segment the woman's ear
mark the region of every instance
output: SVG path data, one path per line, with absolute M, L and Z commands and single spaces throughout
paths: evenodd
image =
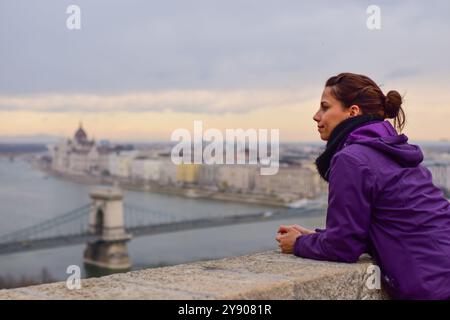
M 349 107 L 350 115 L 349 113 L 350 117 L 352 117 L 362 114 L 360 113 L 361 111 L 358 105 L 353 105 Z

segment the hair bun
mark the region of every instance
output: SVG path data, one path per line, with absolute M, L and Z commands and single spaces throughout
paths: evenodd
M 386 94 L 384 107 L 386 116 L 388 118 L 396 118 L 400 110 L 402 103 L 402 98 L 400 94 L 395 90 L 391 90 Z

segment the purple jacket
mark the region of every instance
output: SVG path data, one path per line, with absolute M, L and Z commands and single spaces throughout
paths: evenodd
M 450 204 L 440 189 L 433 185 L 430 171 L 422 165 L 423 155 L 419 147 L 407 143 L 408 138 L 403 134 L 399 135 L 388 121 L 368 122 L 351 132 L 332 158 L 330 170 L 328 207 L 325 230 L 309 235 L 299 236 L 295 242 L 294 255 L 313 259 L 346 262 L 356 262 L 362 253 L 369 253 L 380 267 L 384 286 L 392 298 L 405 299 L 450 299 Z

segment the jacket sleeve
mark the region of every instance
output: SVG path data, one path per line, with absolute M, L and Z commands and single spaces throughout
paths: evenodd
M 301 257 L 313 259 L 346 262 L 354 262 L 358 260 L 359 256 L 367 250 L 368 235 L 371 216 L 371 204 L 374 198 L 374 180 L 373 175 L 369 168 L 357 158 L 341 152 L 332 159 L 329 181 L 329 192 L 326 225 L 326 229 L 321 232 L 300 236 L 296 240 L 294 248 L 294 254 Z

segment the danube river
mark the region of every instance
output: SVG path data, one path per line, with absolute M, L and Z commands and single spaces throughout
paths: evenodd
M 184 263 L 194 261 L 241 255 L 261 251 L 278 249 L 275 239 L 277 228 L 280 224 L 302 224 L 308 227 L 322 227 L 325 220 L 324 213 L 292 220 L 255 223 L 170 233 L 134 238 L 127 244 L 133 264 L 133 270 L 151 267 Z M 0 156 L 0 235 L 33 225 L 50 218 L 55 217 L 89 202 L 89 186 L 49 177 L 34 168 L 27 162 L 18 158 L 13 161 Z M 85 245 L 75 245 L 58 248 L 0 255 L 0 277 L 36 277 L 46 269 L 54 280 L 63 280 L 67 278 L 66 269 L 68 265 L 77 265 L 81 267 L 83 276 L 86 274 L 83 268 L 83 252 Z M 199 199 L 189 199 L 176 196 L 130 191 L 125 191 L 125 202 L 154 210 L 180 215 L 204 215 L 210 212 L 228 214 L 251 213 L 275 209 L 264 206 Z

